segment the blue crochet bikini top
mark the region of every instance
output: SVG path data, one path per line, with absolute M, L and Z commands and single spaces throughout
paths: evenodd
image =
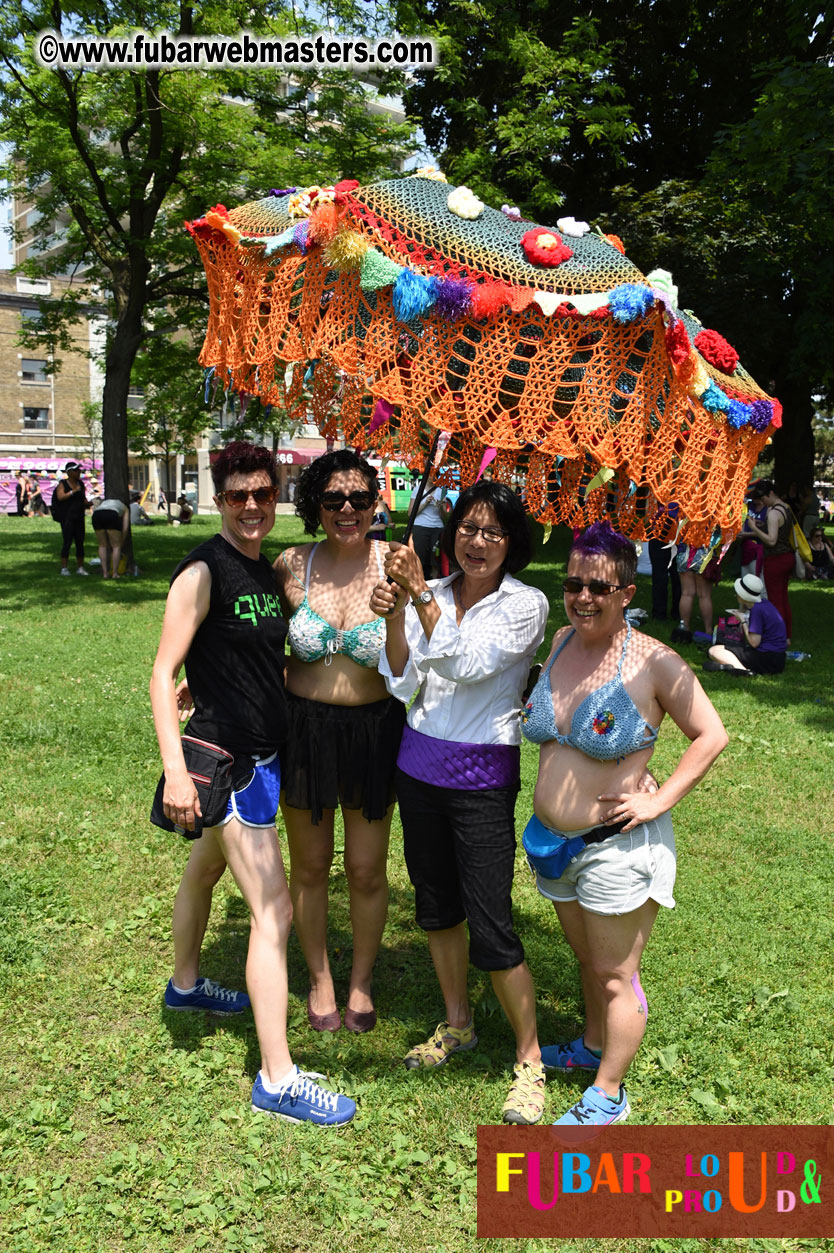
M 556 659 L 575 632 L 571 631 L 565 638 L 540 677 L 522 714 L 522 732 L 527 739 L 535 743 L 557 742 L 577 749 L 593 759 L 602 760 L 618 759 L 653 745 L 659 730 L 646 722 L 625 689 L 622 678 L 622 668 L 632 630 L 630 623 L 615 676 L 583 700 L 574 712 L 569 733 L 561 735 L 556 726 L 550 680 L 550 671 Z
M 343 654 L 361 666 L 376 669 L 385 639 L 386 630 L 384 620 L 380 618 L 343 630 L 335 628 L 312 609 L 308 599 L 310 575 L 313 558 L 318 544 L 311 549 L 307 565 L 304 584 L 290 571 L 298 583 L 304 587 L 304 599 L 288 621 L 288 639 L 292 653 L 302 662 L 314 662 L 324 658 L 326 664 L 330 663 L 334 654 Z M 373 543 L 380 575 L 385 576 L 379 543 Z

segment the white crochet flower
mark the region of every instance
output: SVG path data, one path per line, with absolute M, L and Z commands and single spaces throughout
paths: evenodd
M 557 229 L 563 234 L 578 238 L 580 238 L 590 231 L 590 227 L 588 223 L 582 221 L 578 221 L 572 217 L 565 217 L 557 220 Z
M 485 205 L 468 187 L 460 186 L 450 193 L 447 199 L 447 207 L 454 214 L 466 220 L 475 220 L 483 213 Z

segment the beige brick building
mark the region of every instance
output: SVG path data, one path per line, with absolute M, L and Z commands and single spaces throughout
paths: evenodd
M 45 348 L 24 348 L 19 341 L 20 332 L 27 325 L 39 321 L 38 298 L 58 299 L 67 286 L 67 280 L 60 278 L 32 280 L 5 270 L 0 270 L 0 455 L 69 458 L 90 456 L 91 449 L 82 414 L 82 402 L 100 399 L 102 384 L 100 370 L 89 354 L 98 350 L 102 324 L 93 316 L 83 319 L 71 328 L 73 351 L 60 354 L 58 369 L 53 371 L 53 360 Z M 101 457 L 100 440 L 95 455 Z

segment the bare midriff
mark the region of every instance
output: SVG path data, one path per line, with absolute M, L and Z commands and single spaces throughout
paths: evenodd
M 539 771 L 534 798 L 535 815 L 547 826 L 557 831 L 566 832 L 599 825 L 612 807 L 612 801 L 599 802 L 599 795 L 635 792 L 653 753 L 653 745 L 615 761 L 598 761 L 572 747 L 550 740 L 541 746 Z
M 361 666 L 343 654 L 335 653 L 328 661 L 323 658 L 314 662 L 303 662 L 289 654 L 286 665 L 286 687 L 289 692 L 302 698 L 340 706 L 361 706 L 385 699 L 388 695 L 384 680 L 376 670 Z

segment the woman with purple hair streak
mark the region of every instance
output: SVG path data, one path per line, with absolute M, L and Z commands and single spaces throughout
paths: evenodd
M 565 1074 L 594 1075 L 594 1081 L 556 1125 L 604 1125 L 625 1120 L 631 1108 L 622 1082 L 643 1038 L 649 1008 L 640 980 L 641 957 L 661 905 L 672 908 L 676 864 L 671 809 L 699 782 L 727 744 L 725 728 L 690 667 L 672 650 L 626 623 L 623 612 L 635 594 L 636 552 L 633 544 L 602 521 L 588 528 L 573 544 L 562 589 L 569 626 L 556 632 L 548 660 L 521 718 L 523 735 L 542 746 L 532 816 L 523 840 L 541 894 L 553 901 L 563 931 L 578 959 L 585 1005 L 585 1029 L 577 1040 L 541 1048 L 544 1067 Z M 690 742 L 671 776 L 651 793 L 640 787 L 664 716 L 668 713 Z

